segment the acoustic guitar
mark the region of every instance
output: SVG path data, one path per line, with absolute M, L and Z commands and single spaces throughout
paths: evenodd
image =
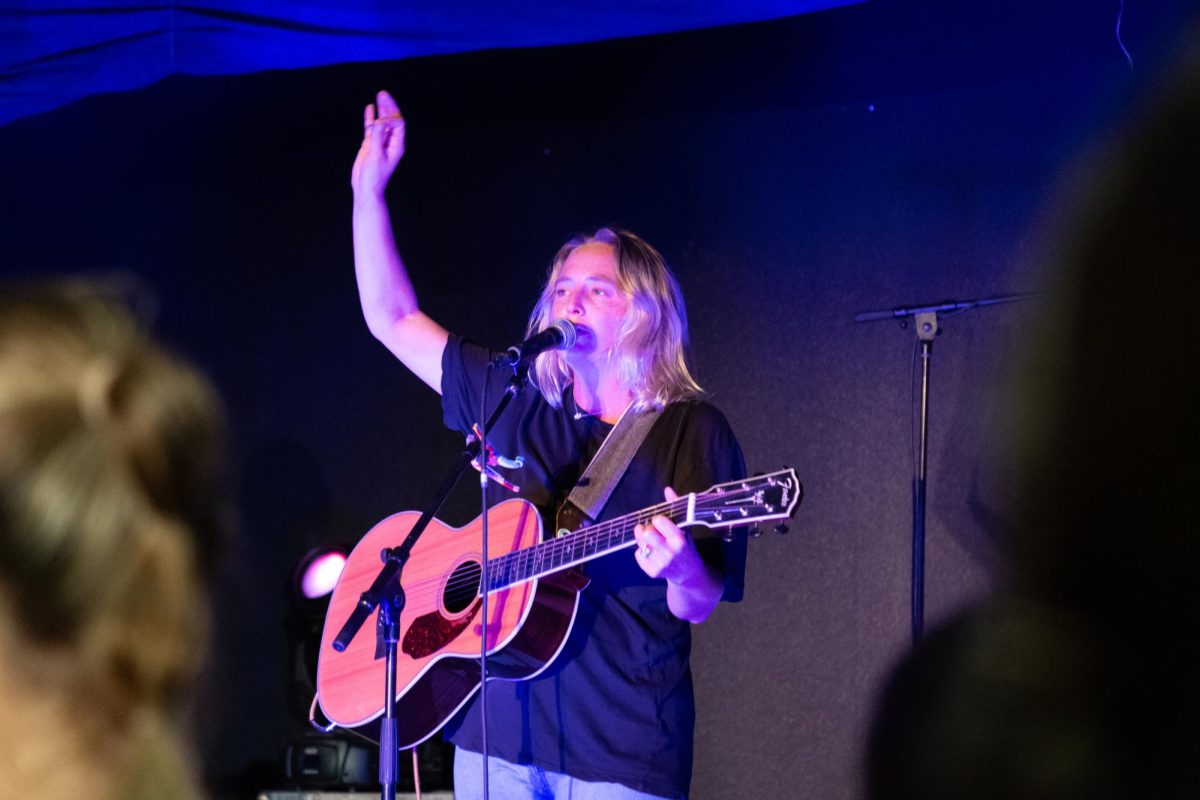
M 575 568 L 588 561 L 634 545 L 634 526 L 663 514 L 682 527 L 700 525 L 718 529 L 741 527 L 791 517 L 804 492 L 792 468 L 733 481 L 542 541 L 542 521 L 536 508 L 524 499 L 510 499 L 489 508 L 488 599 L 487 641 L 488 679 L 522 680 L 535 676 L 551 664 L 568 638 L 586 577 Z M 411 747 L 432 736 L 480 687 L 479 655 L 482 647 L 480 518 L 458 529 L 433 519 L 415 545 L 399 579 L 407 601 L 400 615 L 395 707 L 399 748 Z M 380 552 L 402 542 L 421 515 L 410 510 L 390 516 L 371 529 L 352 551 L 330 600 L 322 636 L 317 675 L 317 699 L 326 718 L 337 726 L 355 729 L 382 716 L 386 661 L 377 637 L 366 624 L 343 652 L 332 647 L 341 627 L 380 572 Z

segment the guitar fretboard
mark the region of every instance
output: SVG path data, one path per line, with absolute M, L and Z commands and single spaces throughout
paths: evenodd
M 680 525 L 698 523 L 713 528 L 726 528 L 790 516 L 802 495 L 802 488 L 792 469 L 786 469 L 772 474 L 739 480 L 717 485 L 704 492 L 688 495 L 580 529 L 539 544 L 488 560 L 488 593 L 494 592 L 565 569 L 634 544 L 634 528 L 660 514 Z M 479 586 L 477 575 L 467 579 Z
M 634 529 L 638 523 L 647 522 L 656 515 L 663 515 L 678 523 L 686 519 L 688 502 L 686 497 L 589 526 L 536 545 L 488 560 L 488 582 L 489 592 L 501 590 L 531 579 L 540 577 L 599 557 L 634 543 Z

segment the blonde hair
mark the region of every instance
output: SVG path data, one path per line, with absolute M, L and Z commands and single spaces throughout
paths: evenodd
M 688 337 L 686 310 L 679 285 L 660 253 L 645 241 L 628 231 L 602 228 L 592 233 L 576 236 L 562 246 L 552 260 L 542 294 L 532 310 L 526 333 L 530 336 L 550 325 L 554 286 L 565 261 L 574 250 L 589 243 L 597 242 L 613 246 L 617 267 L 617 286 L 629 301 L 629 310 L 619 329 L 613 358 L 617 359 L 619 379 L 634 394 L 633 409 L 661 408 L 672 402 L 701 396 L 703 392 L 689 370 L 685 353 Z M 549 404 L 560 407 L 563 393 L 572 380 L 572 373 L 561 350 L 551 350 L 537 356 L 529 377 Z
M 122 306 L 95 287 L 77 281 L 4 288 L 0 301 L 0 610 L 6 617 L 4 628 L 24 644 L 4 657 L 32 674 L 31 683 L 61 696 L 92 721 L 89 736 L 120 740 L 127 763 L 117 766 L 113 777 L 120 796 L 191 796 L 199 793 L 193 777 L 179 772 L 188 763 L 170 720 L 201 661 L 209 627 L 206 585 L 224 510 L 221 471 L 223 427 L 214 391 L 198 372 L 157 345 Z

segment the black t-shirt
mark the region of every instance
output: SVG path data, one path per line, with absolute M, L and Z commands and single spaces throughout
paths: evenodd
M 667 607 L 665 580 L 648 578 L 635 562 L 632 549 L 623 549 L 584 564 L 590 583 L 581 593 L 575 624 L 561 653 L 547 669 L 529 681 L 488 681 L 489 755 L 591 781 L 613 782 L 663 797 L 687 796 L 691 776 L 694 705 L 690 667 L 690 624 L 675 617 Z M 600 519 L 616 517 L 660 503 L 664 485 L 685 494 L 745 476 L 741 450 L 724 416 L 710 404 L 692 401 L 673 404 L 664 409 L 608 501 Z M 525 459 L 522 468 L 504 473 L 541 510 L 550 536 L 554 514 L 612 427 L 592 416 L 575 417 L 569 395 L 562 409 L 550 406 L 531 384 L 523 387 L 488 437 L 498 454 Z M 452 336 L 442 357 L 443 416 L 448 427 L 465 433 L 480 415 L 480 392 L 487 375 L 488 411 L 496 404 L 512 372 L 487 369 L 487 351 Z M 744 535 L 729 543 L 700 526 L 690 529 L 702 558 L 724 574 L 724 601 L 741 599 L 746 545 Z M 478 752 L 482 750 L 477 694 L 446 726 L 446 734 L 456 746 Z M 488 502 L 498 502 L 514 495 L 491 481 Z

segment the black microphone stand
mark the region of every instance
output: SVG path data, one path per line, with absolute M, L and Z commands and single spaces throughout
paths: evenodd
M 384 715 L 380 735 L 379 776 L 382 800 L 395 800 L 399 773 L 398 763 L 399 757 L 395 714 L 397 658 L 400 616 L 405 604 L 400 574 L 415 544 L 473 461 L 478 458 L 482 471 L 487 469 L 487 447 L 483 438 L 469 437 L 466 449 L 400 546 L 384 549 L 380 555 L 383 565 L 369 589 L 361 595 L 357 605 L 333 641 L 333 648 L 340 652 L 345 650 L 373 611 L 379 610 L 376 628 L 378 657 L 381 651 L 385 659 Z M 482 429 L 486 435 L 527 380 L 529 363 L 523 361 L 516 366 L 502 396 Z M 486 613 L 488 553 L 483 551 L 480 590 L 484 598 L 483 641 L 481 650 L 485 657 L 487 641 Z M 487 690 L 485 678 L 480 691 Z M 487 378 L 485 374 L 484 385 L 486 393 Z M 483 524 L 487 524 L 485 509 Z M 486 670 L 486 660 L 480 669 Z
M 964 301 L 952 301 L 856 313 L 854 318 L 857 323 L 898 319 L 905 325 L 909 317 L 914 318 L 914 328 L 919 341 L 922 366 L 919 443 L 912 491 L 912 536 L 911 619 L 913 643 L 917 644 L 923 636 L 924 608 L 925 524 L 926 520 L 927 456 L 930 372 L 933 339 L 939 332 L 937 313 L 952 314 L 978 307 L 1029 299 L 1037 293 L 1021 293 Z

